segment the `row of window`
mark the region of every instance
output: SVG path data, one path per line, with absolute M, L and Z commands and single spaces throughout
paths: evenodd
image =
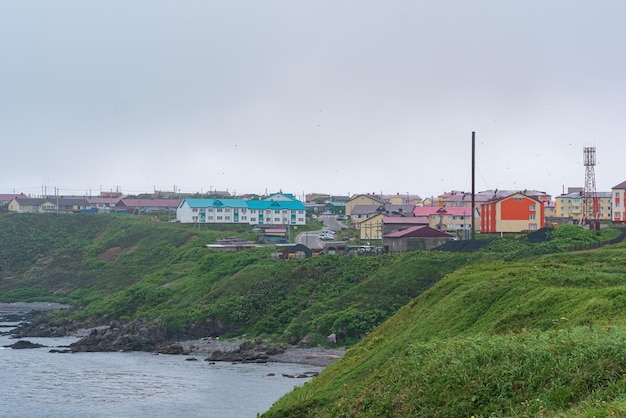
M 196 208 L 192 208 L 192 213 L 196 213 L 200 211 L 205 211 L 211 213 L 215 212 L 220 213 L 224 212 L 225 213 L 229 213 L 235 209 L 229 208 L 201 208 L 203 209 Z M 285 209 L 286 210 L 267 210 L 264 212 L 269 214 L 273 212 L 275 214 L 279 214 L 281 213 L 286 214 L 291 211 Z M 240 209 L 234 213 L 240 213 L 244 214 L 247 213 L 247 209 Z M 305 212 L 302 210 L 292 211 L 292 213 L 296 213 L 301 215 Z M 250 214 L 256 214 L 257 210 L 250 210 Z M 263 213 L 263 210 L 258 210 L 258 214 L 259 213 Z
M 224 216 L 220 215 L 214 217 L 213 214 L 205 217 L 192 216 L 192 221 L 195 222 L 215 221 L 231 221 L 231 217 L 228 215 Z M 243 221 L 247 222 L 248 220 L 246 216 L 242 216 L 242 217 L 234 219 L 234 223 L 238 223 L 239 221 Z M 277 224 L 281 223 L 281 218 L 276 218 L 276 216 L 273 220 Z M 254 223 L 258 222 L 256 217 L 251 217 L 250 222 Z M 285 224 L 289 223 L 289 219 L 285 218 L 282 218 L 282 223 Z M 303 217 L 299 217 L 296 221 L 301 223 L 305 221 Z M 271 218 L 265 218 L 265 222 L 271 222 L 272 220 Z M 261 223 L 264 221 L 260 218 L 259 222 Z M 292 222 L 295 220 L 292 218 Z

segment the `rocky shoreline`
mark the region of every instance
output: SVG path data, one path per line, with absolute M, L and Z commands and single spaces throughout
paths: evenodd
M 250 340 L 239 338 L 233 341 L 224 341 L 217 337 L 202 336 L 204 330 L 194 327 L 184 327 L 179 330 L 172 330 L 163 325 L 151 324 L 142 319 L 129 323 L 122 323 L 118 321 L 112 321 L 107 325 L 90 328 L 81 328 L 73 321 L 66 319 L 58 319 L 47 316 L 36 315 L 29 321 L 23 323 L 11 332 L 12 338 L 75 336 L 81 338 L 65 349 L 53 351 L 63 353 L 121 351 L 142 351 L 160 354 L 205 355 L 205 360 L 213 362 L 220 361 L 250 363 L 278 362 L 302 364 L 323 367 L 333 363 L 342 357 L 346 349 L 341 348 L 331 349 L 320 347 L 301 347 L 261 340 Z

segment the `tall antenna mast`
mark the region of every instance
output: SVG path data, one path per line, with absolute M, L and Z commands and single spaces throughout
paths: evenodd
M 582 206 L 581 225 L 585 225 L 589 224 L 594 229 L 598 227 L 599 213 L 596 187 L 595 174 L 594 168 L 596 164 L 596 151 L 595 147 L 585 147 L 583 152 L 584 158 L 583 160 L 585 168 L 585 183 L 582 198 Z

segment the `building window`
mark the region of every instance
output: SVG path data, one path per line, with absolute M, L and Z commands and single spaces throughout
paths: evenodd
M 227 215 L 224 217 L 226 221 L 229 221 L 230 220 L 230 216 L 228 215 Z
M 198 209 L 197 208 L 193 208 L 192 211 L 193 213 L 197 213 L 198 211 Z
M 214 209 L 212 208 L 208 208 L 208 212 L 214 212 Z
M 217 220 L 219 221 L 222 220 L 222 216 L 217 216 Z
M 530 214 L 529 219 L 530 220 L 534 220 L 536 219 L 536 215 L 535 214 Z
M 219 213 L 220 213 L 224 210 L 222 208 L 218 208 L 216 211 Z
M 536 209 L 535 205 L 530 205 L 529 208 L 530 211 L 535 211 Z
M 537 224 L 533 223 L 532 223 L 530 224 L 529 225 L 529 230 L 536 230 L 537 228 Z

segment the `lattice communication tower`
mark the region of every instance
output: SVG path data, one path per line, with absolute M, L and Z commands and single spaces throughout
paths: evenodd
M 582 198 L 582 206 L 581 225 L 589 225 L 595 228 L 599 227 L 599 211 L 596 187 L 595 174 L 594 168 L 596 164 L 596 151 L 595 147 L 584 147 L 583 156 L 584 154 L 585 178 L 585 183 Z

